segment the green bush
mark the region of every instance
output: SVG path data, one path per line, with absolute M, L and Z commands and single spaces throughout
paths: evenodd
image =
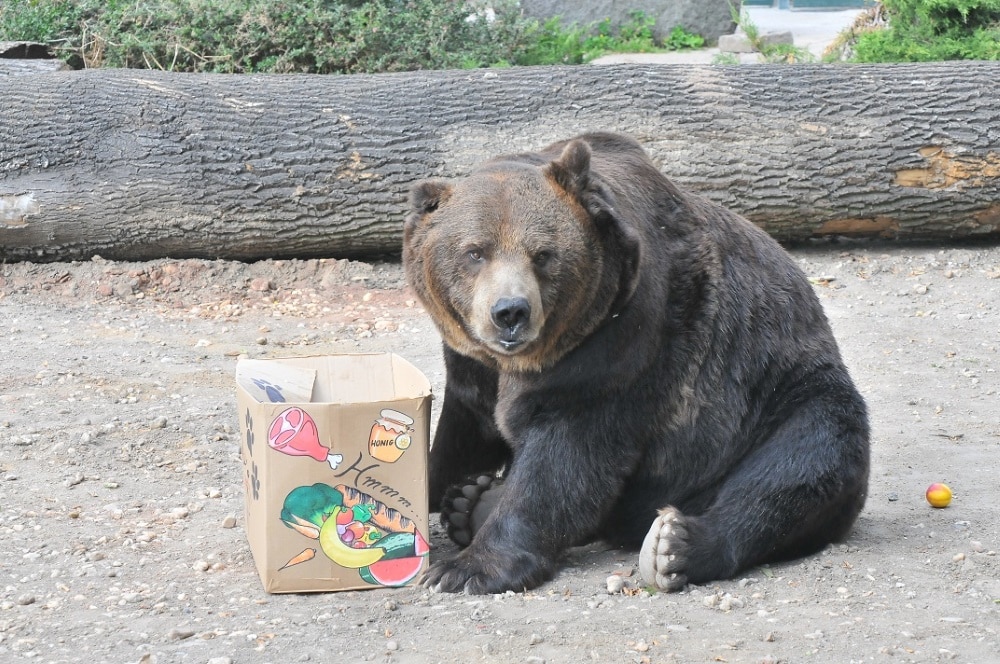
M 133 67 L 206 72 L 291 72 L 344 73 L 480 66 L 509 61 L 522 50 L 533 25 L 521 18 L 514 0 L 491 2 L 495 12 L 490 19 L 463 0 L 6 0 L 0 7 L 0 38 L 49 42 L 75 66 Z
M 652 37 L 652 20 L 637 12 L 630 23 L 614 31 L 607 21 L 591 26 L 563 26 L 557 18 L 543 23 L 522 17 L 517 0 L 248 0 L 4 0 L 0 5 L 0 40 L 25 40 L 49 43 L 73 66 L 155 68 L 177 71 L 240 73 L 261 72 L 353 73 L 534 64 L 583 63 L 606 52 L 662 50 Z M 700 37 L 676 29 L 667 40 L 668 49 L 704 45 Z
M 968 59 L 991 60 L 1000 59 L 1000 0 L 884 0 L 883 5 L 888 21 L 888 29 L 868 31 L 858 36 L 854 49 L 854 60 L 860 62 L 912 62 Z
M 582 64 L 609 53 L 645 53 L 688 48 L 699 48 L 705 44 L 701 36 L 689 33 L 679 26 L 674 28 L 663 44 L 657 43 L 652 31 L 656 20 L 638 11 L 633 11 L 628 22 L 614 29 L 608 18 L 586 27 L 575 23 L 565 26 L 558 16 L 535 26 L 527 32 L 526 46 L 515 56 L 515 63 L 520 65 L 567 64 Z

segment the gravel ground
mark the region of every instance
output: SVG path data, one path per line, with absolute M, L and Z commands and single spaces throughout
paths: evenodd
M 1000 336 L 1000 247 L 880 247 L 864 244 L 794 250 L 794 255 L 814 281 L 854 374 L 870 405 L 874 427 L 874 463 L 869 503 L 850 539 L 803 561 L 754 569 L 738 579 L 690 588 L 676 595 L 648 594 L 637 579 L 635 554 L 596 545 L 573 549 L 556 579 L 533 592 L 482 597 L 432 594 L 420 588 L 305 595 L 266 595 L 256 575 L 243 531 L 241 470 L 233 375 L 237 358 L 393 350 L 423 369 L 440 395 L 444 379 L 438 337 L 406 285 L 397 262 L 271 261 L 250 265 L 221 261 L 91 262 L 0 267 L 0 660 L 44 662 L 558 662 L 999 662 L 1000 643 L 1000 410 L 997 397 Z M 934 510 L 923 499 L 931 482 L 947 482 L 955 492 L 951 507 Z M 453 553 L 439 528 L 432 530 L 433 557 Z

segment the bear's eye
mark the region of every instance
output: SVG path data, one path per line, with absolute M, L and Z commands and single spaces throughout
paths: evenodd
M 473 248 L 466 251 L 469 259 L 473 262 L 477 263 L 482 261 L 484 257 L 483 250 L 479 248 Z
M 534 264 L 538 267 L 544 267 L 552 260 L 553 254 L 551 251 L 543 250 L 535 253 L 533 258 Z

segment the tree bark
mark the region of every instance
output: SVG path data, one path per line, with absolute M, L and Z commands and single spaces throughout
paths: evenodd
M 460 176 L 495 154 L 533 149 L 586 130 L 615 130 L 635 135 L 672 180 L 744 215 L 784 242 L 839 235 L 931 239 L 1000 236 L 1000 63 L 963 62 L 911 65 L 602 66 L 523 68 L 347 76 L 200 75 L 131 70 L 97 70 L 0 77 L 0 260 L 63 260 L 93 257 L 138 260 L 169 256 L 244 259 L 332 256 L 357 257 L 399 251 L 408 186 L 420 178 Z

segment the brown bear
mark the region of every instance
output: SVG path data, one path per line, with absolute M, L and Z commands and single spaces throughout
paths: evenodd
M 806 277 L 777 243 L 744 218 L 673 186 L 632 138 L 595 132 L 533 152 L 495 158 L 458 181 L 428 180 L 414 185 L 403 233 L 406 276 L 443 336 L 447 377 L 443 405 L 432 448 L 430 474 L 432 509 L 439 505 L 454 540 L 467 547 L 452 559 L 433 562 L 424 583 L 437 590 L 488 593 L 529 589 L 551 579 L 566 549 L 594 538 L 640 549 L 639 569 L 645 581 L 667 591 L 731 576 L 758 564 L 803 556 L 845 536 L 865 503 L 869 466 L 869 429 L 865 404 L 848 374 L 822 309 Z

